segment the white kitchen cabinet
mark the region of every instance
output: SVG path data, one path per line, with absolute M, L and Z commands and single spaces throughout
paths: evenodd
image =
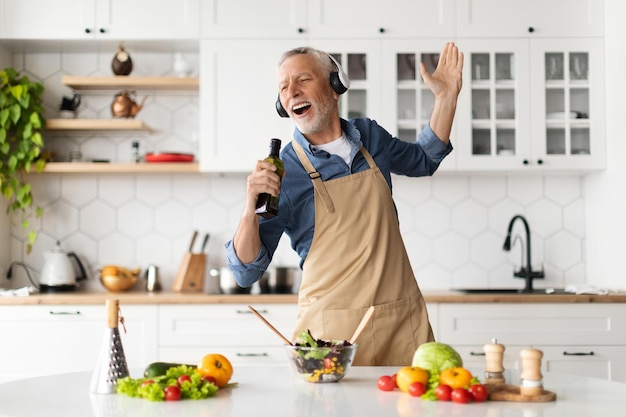
M 21 305 L 19 306 L 0 306 L 0 332 L 3 336 L 0 348 L 0 382 L 43 375 L 69 372 L 94 370 L 98 363 L 101 346 L 105 337 L 110 331 L 106 326 L 106 306 L 80 305 Z M 119 329 L 125 356 L 129 368 L 144 366 L 157 359 L 157 321 L 156 306 L 135 306 L 121 305 L 121 314 L 125 320 L 126 333 L 120 324 Z
M 454 32 L 454 0 L 434 0 L 426 2 L 408 2 L 404 0 L 390 0 L 383 2 L 376 0 L 343 0 L 339 2 L 327 0 L 272 0 L 260 2 L 255 0 L 209 0 L 202 4 L 202 38 L 257 39 L 277 39 L 294 38 L 302 44 L 311 39 L 399 38 L 413 36 L 452 39 Z
M 457 37 L 515 37 L 530 35 L 534 37 L 603 36 L 604 6 L 604 0 L 529 0 L 525 1 L 509 0 L 456 0 L 455 7 Z
M 428 125 L 434 104 L 434 95 L 426 85 L 420 74 L 420 62 L 424 63 L 429 73 L 433 73 L 438 63 L 440 54 L 445 42 L 440 40 L 428 39 L 424 40 L 404 40 L 382 41 L 382 63 L 381 67 L 383 83 L 378 101 L 384 103 L 382 110 L 382 124 L 388 131 L 402 140 L 412 143 L 416 141 L 421 130 Z M 456 169 L 456 156 L 458 152 L 455 151 L 445 158 L 439 169 L 443 171 L 450 171 Z M 455 149 L 457 146 L 456 121 L 451 134 L 451 140 Z
M 200 0 L 185 0 L 173 2 L 168 0 L 52 0 L 45 1 L 35 0 L 0 0 L 0 37 L 7 39 L 48 39 L 85 40 L 92 39 L 127 40 L 199 39 Z
M 283 52 L 294 47 L 294 43 L 290 41 L 271 41 L 249 40 L 245 41 L 227 40 L 216 42 L 209 40 L 202 40 L 200 46 L 201 71 L 200 80 L 200 107 L 202 111 L 200 122 L 200 171 L 223 172 L 251 172 L 256 161 L 267 157 L 270 138 L 279 138 L 285 144 L 291 141 L 294 126 L 290 119 L 280 118 L 274 106 L 279 89 L 276 74 L 278 61 Z
M 258 39 L 262 38 L 271 39 L 280 39 L 293 38 L 303 44 L 308 34 L 306 11 L 307 0 L 204 0 L 202 4 L 201 33 L 201 38 Z
M 506 347 L 504 362 L 505 368 L 520 369 L 519 351 L 524 348 L 531 347 L 543 350 L 542 370 L 546 372 L 556 372 L 595 377 L 626 383 L 626 318 L 623 313 L 623 307 L 618 304 L 512 304 L 442 304 L 438 306 L 439 341 L 453 346 L 459 351 L 469 367 L 484 369 L 483 346 L 495 339 Z
M 202 171 L 223 172 L 250 172 L 257 160 L 267 156 L 269 140 L 274 137 L 282 139 L 284 144 L 292 140 L 295 126 L 291 119 L 279 117 L 274 106 L 278 94 L 278 82 L 276 76 L 278 62 L 282 54 L 298 45 L 290 41 L 250 41 L 225 40 L 218 42 L 203 40 L 201 44 L 202 72 L 200 86 L 200 97 L 202 110 L 200 151 Z M 380 99 L 380 74 L 379 43 L 367 41 L 324 41 L 315 46 L 332 54 L 341 64 L 351 78 L 351 89 L 340 98 L 340 115 L 345 118 L 363 116 L 379 119 L 383 106 Z
M 159 305 L 159 361 L 196 364 L 207 353 L 222 353 L 236 366 L 249 365 L 260 365 L 269 363 L 286 364 L 283 343 L 272 331 L 243 304 L 230 304 L 226 305 L 205 305 L 199 306 Z M 253 307 L 287 338 L 291 339 L 294 331 L 297 314 L 297 304 L 260 304 Z
M 502 170 L 517 171 L 540 170 L 590 170 L 603 168 L 605 163 L 605 145 L 603 113 L 604 87 L 602 78 L 603 66 L 602 40 L 598 39 L 532 39 L 517 38 L 505 40 L 465 39 L 458 41 L 466 56 L 464 71 L 464 87 L 459 98 L 456 122 L 459 135 L 457 150 L 457 168 L 463 170 Z
M 309 35 L 311 39 L 324 38 L 344 39 L 355 38 L 405 38 L 409 37 L 430 38 L 442 38 L 446 40 L 452 40 L 454 33 L 454 0 L 407 1 L 403 0 L 344 0 L 340 1 L 324 0 L 308 0 Z

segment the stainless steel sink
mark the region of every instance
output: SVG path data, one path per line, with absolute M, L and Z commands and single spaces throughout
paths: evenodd
M 534 289 L 530 292 L 522 289 L 508 288 L 469 288 L 465 289 L 453 289 L 456 291 L 461 292 L 467 294 L 557 294 L 573 294 L 562 289 L 553 288 L 541 289 Z

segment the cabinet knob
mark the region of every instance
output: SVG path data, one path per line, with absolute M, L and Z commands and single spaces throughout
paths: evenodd
M 537 162 L 538 165 L 542 165 L 543 164 L 543 160 L 542 159 L 538 159 Z
M 536 30 L 532 27 L 528 27 L 528 32 L 530 33 L 532 33 Z
M 523 162 L 524 165 L 529 165 L 529 161 L 526 159 L 524 159 Z
M 297 29 L 298 33 L 303 33 L 305 32 L 304 28 L 301 28 L 301 27 Z
M 379 31 L 380 33 L 384 33 L 386 32 L 385 28 L 381 27 L 380 26 Z
M 99 31 L 101 33 L 106 33 L 106 30 L 104 28 L 100 28 Z
M 91 29 L 89 28 L 85 28 L 85 33 L 90 34 L 91 33 Z

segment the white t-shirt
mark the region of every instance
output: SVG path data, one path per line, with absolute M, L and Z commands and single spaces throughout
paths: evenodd
M 349 166 L 351 162 L 351 147 L 344 133 L 342 131 L 342 136 L 328 143 L 322 145 L 318 145 L 317 148 L 325 151 L 331 154 L 339 155 Z

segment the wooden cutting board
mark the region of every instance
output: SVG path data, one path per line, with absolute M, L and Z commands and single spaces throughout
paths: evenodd
M 507 384 L 486 384 L 486 387 L 489 394 L 488 397 L 489 400 L 500 401 L 525 402 L 548 402 L 556 400 L 556 393 L 550 391 L 544 390 L 542 394 L 534 395 L 521 395 L 519 386 Z

